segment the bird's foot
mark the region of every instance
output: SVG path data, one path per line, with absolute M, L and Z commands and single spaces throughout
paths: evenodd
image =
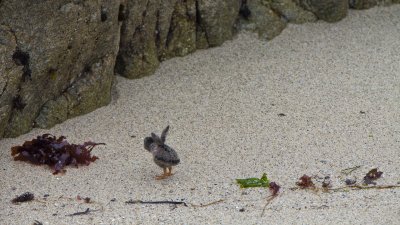
M 161 175 L 155 177 L 156 180 L 160 180 L 164 179 L 168 177 L 168 174 L 165 174 Z
M 165 172 L 163 174 L 155 177 L 156 180 L 161 180 L 167 178 L 169 176 L 168 173 L 171 172 L 166 169 L 168 168 L 163 168 L 163 172 Z
M 172 171 L 172 167 L 168 167 L 168 173 L 167 171 L 166 176 L 172 176 L 173 175 Z

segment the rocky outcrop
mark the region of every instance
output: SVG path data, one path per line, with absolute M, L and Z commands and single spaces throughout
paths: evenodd
M 121 33 L 120 51 L 117 58 L 116 72 L 121 75 L 130 78 L 138 78 L 153 73 L 161 61 L 173 57 L 186 55 L 198 49 L 211 47 L 220 45 L 226 40 L 231 39 L 234 33 L 233 28 L 238 14 L 240 3 L 238 0 L 223 0 L 218 1 L 212 0 L 147 0 L 143 1 L 129 0 L 125 11 L 126 19 L 124 22 Z
M 314 22 L 318 19 L 317 18 L 313 13 L 302 8 L 299 4 L 294 1 L 290 0 L 271 0 L 270 7 L 273 10 L 279 15 L 281 15 L 287 22 L 299 24 L 307 22 Z
M 186 55 L 196 50 L 217 46 L 232 38 L 237 30 L 248 29 L 257 32 L 261 38 L 270 40 L 276 36 L 290 23 L 314 22 L 319 19 L 331 22 L 337 21 L 345 17 L 349 8 L 362 9 L 381 4 L 399 3 L 400 0 L 231 0 L 127 0 L 107 1 L 61 0 L 57 1 L 45 0 L 40 1 L 24 0 L 0 0 L 0 137 L 13 137 L 29 131 L 34 127 L 48 128 L 69 118 L 89 112 L 110 102 L 111 89 L 115 73 L 130 78 L 139 78 L 153 73 L 161 61 L 173 57 Z
M 245 5 L 241 6 L 249 11 L 247 16 L 243 11 L 242 15 L 245 20 L 241 23 L 246 25 L 241 27 L 243 28 L 258 32 L 260 38 L 269 40 L 280 34 L 282 30 L 287 26 L 287 22 L 280 14 L 275 12 L 271 7 L 271 3 L 269 1 L 261 0 L 253 0 L 255 1 L 250 0 L 245 2 Z
M 71 117 L 86 113 L 109 103 L 111 87 L 114 75 L 113 70 L 118 49 L 120 24 L 118 20 L 119 4 L 109 1 L 24 1 L 2 0 L 0 4 L 0 72 L 0 137 L 14 137 L 30 130 L 34 127 L 50 127 Z
M 349 0 L 322 0 L 324 1 L 318 0 L 299 0 L 300 5 L 305 9 L 312 12 L 316 15 L 318 19 L 324 20 L 328 22 L 336 22 L 344 18 L 347 14 L 349 6 L 348 1 Z

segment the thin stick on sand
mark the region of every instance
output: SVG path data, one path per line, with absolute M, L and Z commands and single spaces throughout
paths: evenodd
M 187 206 L 187 204 L 185 202 L 181 201 L 150 201 L 134 200 L 130 200 L 125 202 L 127 204 L 171 204 L 176 205 L 181 204 L 185 206 Z

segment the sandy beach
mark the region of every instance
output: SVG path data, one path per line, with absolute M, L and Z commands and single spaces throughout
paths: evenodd
M 112 103 L 86 115 L 71 119 L 48 130 L 36 129 L 17 138 L 0 140 L 0 224 L 33 224 L 36 220 L 44 224 L 397 224 L 400 220 L 400 188 L 340 191 L 326 193 L 319 191 L 291 189 L 303 174 L 314 176 L 315 185 L 321 186 L 322 178 L 330 175 L 332 188 L 344 187 L 346 178 L 357 179 L 358 184 L 370 169 L 378 167 L 384 176 L 377 180 L 378 185 L 400 185 L 400 4 L 388 7 L 378 7 L 363 11 L 350 11 L 348 17 L 337 23 L 320 22 L 298 25 L 291 24 L 278 36 L 270 42 L 259 40 L 255 34 L 243 32 L 221 46 L 163 62 L 154 75 L 135 80 L 117 77 Z M 10 148 L 44 133 L 66 136 L 69 143 L 82 143 L 86 141 L 105 142 L 106 146 L 96 146 L 92 153 L 100 158 L 90 165 L 77 168 L 69 167 L 64 175 L 53 175 L 48 166 L 34 166 L 24 162 L 14 161 L 10 154 Z M 173 176 L 162 181 L 153 179 L 163 171 L 153 163 L 152 156 L 143 147 L 143 139 L 152 132 L 159 134 L 169 124 L 171 128 L 166 143 L 176 149 L 182 162 L 175 167 Z M 262 217 L 261 214 L 270 194 L 267 188 L 241 189 L 235 182 L 236 178 L 260 177 L 264 172 L 282 187 L 279 195 L 268 204 Z M 11 203 L 12 198 L 28 191 L 34 193 L 36 200 L 17 205 Z M 146 204 L 125 204 L 129 200 L 156 201 L 183 201 L 188 205 Z M 348 176 L 340 171 L 356 166 L 360 167 Z M 86 215 L 66 216 L 87 209 L 94 210 Z M 79 196 L 91 198 L 91 204 L 75 198 Z

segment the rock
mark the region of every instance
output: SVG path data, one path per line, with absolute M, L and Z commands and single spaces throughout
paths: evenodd
M 2 137 L 8 125 L 9 121 L 11 117 L 14 106 L 13 105 L 14 99 L 17 100 L 18 86 L 22 77 L 21 69 L 22 65 L 17 65 L 14 61 L 12 57 L 15 51 L 17 46 L 15 34 L 11 28 L 7 26 L 0 25 L 0 138 Z
M 328 22 L 336 22 L 346 17 L 348 11 L 349 5 L 349 4 L 348 0 L 299 0 L 300 6 L 301 6 L 305 9 L 312 12 L 316 15 L 318 19 L 321 19 Z
M 232 39 L 234 32 L 234 25 L 238 16 L 239 12 L 240 5 L 240 1 L 236 0 L 221 0 L 217 1 L 213 0 L 197 0 L 196 4 L 197 12 L 198 33 L 197 36 L 198 41 L 197 48 L 213 47 L 220 45 L 226 40 Z
M 307 11 L 302 8 L 292 0 L 271 0 L 270 6 L 272 10 L 273 10 L 285 18 L 288 22 L 293 23 L 299 24 L 309 22 L 314 22 L 318 19 L 317 18 L 312 12 L 308 11 Z
M 399 3 L 400 0 L 215 0 L 127 0 L 107 1 L 61 0 L 57 1 L 43 0 L 39 1 L 25 0 L 0 0 L 0 137 L 13 137 L 29 131 L 34 127 L 48 128 L 69 118 L 89 112 L 110 102 L 114 73 L 130 78 L 136 78 L 151 74 L 156 70 L 160 62 L 173 57 L 186 55 L 196 50 L 220 45 L 225 41 L 231 39 L 238 29 L 247 29 L 258 32 L 260 38 L 270 40 L 279 34 L 285 28 L 287 23 L 297 23 L 312 22 L 319 18 L 329 22 L 338 21 L 346 16 L 349 6 L 358 9 L 371 7 L 377 4 Z
M 183 1 L 179 4 L 175 4 L 174 10 L 171 17 L 168 31 L 166 35 L 163 39 L 155 40 L 158 45 L 160 60 L 166 60 L 166 59 L 178 56 L 184 56 L 196 50 L 196 9 L 195 0 L 186 0 L 188 1 Z M 165 46 L 162 49 L 161 46 Z
M 49 127 L 67 118 L 88 112 L 108 103 L 110 99 L 110 91 L 113 80 L 113 70 L 119 44 L 119 33 L 120 26 L 118 20 L 119 5 L 114 2 L 88 1 L 32 1 L 28 0 L 14 1 L 2 0 L 0 7 L 0 22 L 1 26 L 0 41 L 1 61 L 0 94 L 0 137 L 13 137 L 29 131 L 35 126 L 40 127 Z M 68 96 L 66 104 L 57 103 L 62 96 Z M 53 120 L 45 121 L 43 120 L 53 116 Z
M 116 64 L 115 72 L 128 78 L 139 78 L 153 73 L 158 66 L 159 65 L 158 52 L 156 44 L 156 37 L 161 38 L 167 30 L 165 27 L 161 27 L 162 19 L 171 18 L 174 4 L 177 0 L 167 0 L 163 1 L 163 5 L 167 8 L 160 10 L 161 0 L 149 0 L 145 1 L 133 0 L 128 0 L 126 7 L 125 18 L 122 22 L 120 46 Z
M 161 61 L 176 56 L 183 56 L 192 52 L 198 49 L 216 46 L 221 44 L 226 40 L 231 39 L 234 33 L 233 27 L 238 14 L 240 2 L 236 0 L 188 0 L 184 1 L 170 0 L 150 0 L 146 1 L 130 0 L 127 5 L 126 12 L 126 18 L 123 22 L 120 47 L 115 72 L 128 78 L 139 78 L 153 73 L 156 69 Z
M 349 0 L 349 4 L 350 8 L 357 9 L 367 9 L 372 7 L 376 5 L 377 5 L 377 0 Z
M 373 7 L 377 5 L 388 5 L 398 3 L 400 3 L 400 0 L 349 0 L 349 4 L 350 8 L 357 9 L 368 9 Z
M 264 39 L 269 40 L 280 34 L 285 27 L 287 23 L 284 18 L 283 18 L 271 9 L 271 5 L 270 5 L 269 1 L 263 0 L 255 0 L 253 1 L 247 1 L 247 7 L 250 13 L 248 17 L 248 23 L 240 25 L 245 29 L 254 30 L 258 32 L 260 38 Z
M 123 23 L 121 34 L 121 41 L 115 71 L 119 74 L 128 78 L 139 78 L 153 73 L 161 61 L 176 56 L 182 56 L 188 54 L 196 50 L 196 9 L 195 0 L 180 1 L 174 0 L 150 0 L 146 1 L 132 0 L 128 2 L 125 15 L 127 15 Z
M 39 115 L 35 120 L 35 126 L 42 128 L 49 128 L 70 118 L 90 112 L 101 106 L 107 105 L 111 99 L 110 93 L 113 76 L 109 76 L 110 72 L 114 65 L 115 55 L 104 58 L 100 61 L 95 63 L 85 70 L 80 78 L 61 95 L 55 99 L 50 100 L 44 104 L 40 111 Z

